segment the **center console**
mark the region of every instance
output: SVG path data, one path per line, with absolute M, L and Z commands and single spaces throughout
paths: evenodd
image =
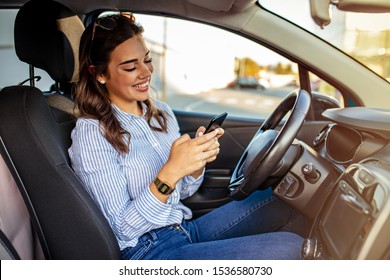
M 379 160 L 369 160 L 361 163 L 350 165 L 340 177 L 324 202 L 314 223 L 310 236 L 305 240 L 302 252 L 303 259 L 390 259 L 390 198 L 390 179 L 390 167 Z

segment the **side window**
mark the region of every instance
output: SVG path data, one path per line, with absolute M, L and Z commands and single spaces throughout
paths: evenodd
M 311 88 L 311 89 L 314 93 L 324 95 L 335 101 L 340 107 L 344 107 L 344 100 L 342 95 L 339 90 L 319 77 L 312 73 L 310 73 L 309 78 L 310 76 Z
M 3 10 L 0 10 L 0 59 L 1 63 L 0 68 L 0 89 L 7 86 L 15 85 L 29 78 L 29 65 L 20 61 L 15 52 L 14 39 L 14 23 L 18 10 L 12 9 L 7 9 Z M 39 69 L 35 69 L 35 76 L 39 76 L 42 78 L 34 84 L 43 91 L 48 91 L 53 82 L 49 75 L 45 72 Z
M 261 118 L 267 117 L 285 96 L 296 87 L 297 75 L 297 68 L 296 64 L 250 40 L 217 28 L 203 24 L 175 19 L 143 15 L 136 15 L 136 19 L 142 24 L 145 30 L 144 36 L 154 56 L 154 62 L 155 70 L 153 83 L 159 98 L 165 101 L 173 108 L 178 110 L 202 112 L 214 114 L 218 112 L 228 111 L 230 116 Z
M 268 116 L 286 95 L 299 86 L 298 68 L 297 64 L 270 50 L 250 40 L 227 31 L 203 24 L 176 19 L 145 15 L 136 15 L 136 20 L 142 24 L 145 30 L 144 37 L 152 53 L 155 71 L 152 84 L 158 98 L 166 102 L 174 109 L 179 110 L 212 113 L 227 111 L 230 116 L 257 118 L 264 118 Z M 336 90 L 312 74 L 313 89 L 327 96 L 336 102 L 341 99 Z

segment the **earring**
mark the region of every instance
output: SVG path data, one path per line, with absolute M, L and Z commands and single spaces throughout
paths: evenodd
M 98 81 L 103 85 L 107 82 L 104 80 L 100 80 L 102 81 Z

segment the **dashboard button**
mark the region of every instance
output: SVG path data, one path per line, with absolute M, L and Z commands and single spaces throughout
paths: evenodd
M 369 173 L 365 170 L 364 169 L 360 169 L 358 175 L 359 180 L 363 183 L 363 184 L 368 185 L 372 184 L 375 180 L 375 178 Z

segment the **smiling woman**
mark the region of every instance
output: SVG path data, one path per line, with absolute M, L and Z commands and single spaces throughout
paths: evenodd
M 133 15 L 126 13 L 97 19 L 87 30 L 83 35 L 82 40 L 90 43 L 81 44 L 80 59 L 80 75 L 78 86 L 75 93 L 75 100 L 78 105 L 78 110 L 81 117 L 92 117 L 98 119 L 104 127 L 107 140 L 117 149 L 122 152 L 128 152 L 128 146 L 123 142 L 122 135 L 126 133 L 112 116 L 111 101 L 121 110 L 138 116 L 142 115 L 142 110 L 139 106 L 139 101 L 148 100 L 149 95 L 148 91 L 151 75 L 153 69 L 149 52 L 140 34 L 143 32 L 143 28 L 135 23 Z M 148 111 L 148 123 L 155 116 L 160 126 L 157 130 L 166 130 L 165 117 L 161 111 L 155 109 L 151 105 Z M 126 37 L 113 37 L 112 32 L 121 28 Z M 130 57 L 125 49 L 135 50 Z M 96 107 L 95 103 L 98 98 L 100 105 Z M 134 40 L 124 40 L 132 36 Z M 101 45 L 105 46 L 102 48 L 96 48 Z
M 122 258 L 159 259 L 229 259 L 268 258 L 343 259 L 389 259 L 390 191 L 390 155 L 388 57 L 388 13 L 365 14 L 340 11 L 340 3 L 389 3 L 385 0 L 346 0 L 334 1 L 332 22 L 320 29 L 310 16 L 309 2 L 325 3 L 330 1 L 200 0 L 107 1 L 103 0 L 0 0 L 0 89 L 0 136 L 26 190 L 26 196 L 36 214 L 39 240 L 47 259 L 118 259 Z M 220 130 L 208 133 L 202 132 L 212 117 L 223 112 L 229 113 Z M 305 97 L 305 106 L 291 112 L 298 94 Z M 259 87 L 228 87 L 231 81 L 248 82 Z M 81 47 L 81 68 L 77 66 L 79 41 L 86 25 Z M 359 273 L 360 261 L 357 268 L 341 270 L 349 274 Z M 79 108 L 77 121 L 73 114 L 74 101 Z M 1 201 L 9 201 L 8 194 L 0 193 Z M 30 86 L 16 84 L 27 79 Z M 202 262 L 205 267 L 215 262 Z M 46 76 L 39 80 L 33 76 Z
M 72 143 L 69 153 L 73 168 L 106 217 L 116 235 L 124 259 L 288 259 L 299 259 L 302 237 L 290 232 L 266 233 L 286 227 L 285 231 L 292 230 L 292 225 L 298 214 L 274 196 L 270 190 L 259 192 L 244 201 L 228 204 L 197 219 L 192 219 L 192 211 L 179 201 L 193 195 L 199 188 L 203 180 L 205 164 L 216 160 L 219 150 L 219 139 L 224 133 L 221 127 L 207 133 L 202 125 L 192 140 L 187 134 L 180 137 L 177 121 L 171 109 L 165 104 L 149 97 L 149 85 L 153 70 L 148 49 L 142 36 L 143 29 L 130 18 L 119 13 L 98 19 L 86 29 L 81 39 L 80 59 L 81 63 L 80 77 L 75 90 L 75 100 L 79 113 L 75 128 L 72 133 Z M 246 243 L 246 250 L 236 244 Z M 253 224 L 260 219 L 264 221 L 257 226 Z M 112 23 L 110 27 L 101 25 L 105 22 Z M 207 227 L 211 221 L 216 225 L 212 228 Z M 225 211 L 236 213 L 227 217 Z M 265 221 L 263 215 L 269 215 Z

